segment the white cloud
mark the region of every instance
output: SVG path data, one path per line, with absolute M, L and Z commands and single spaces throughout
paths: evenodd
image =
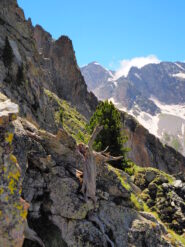
M 115 75 L 115 79 L 117 79 L 122 76 L 127 76 L 132 66 L 133 67 L 142 68 L 144 66 L 151 63 L 156 63 L 154 64 L 160 63 L 160 60 L 154 55 L 150 55 L 146 57 L 136 57 L 129 60 L 124 60 L 120 61 L 120 66 Z

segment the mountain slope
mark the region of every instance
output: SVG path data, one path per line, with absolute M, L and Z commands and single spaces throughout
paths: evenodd
M 15 0 L 1 0 L 0 5 L 0 91 L 7 95 L 0 94 L 0 196 L 1 200 L 0 207 L 0 235 L 0 246 L 10 247 L 14 246 L 21 247 L 24 239 L 24 247 L 36 247 L 43 246 L 48 247 L 75 246 L 79 247 L 88 246 L 117 247 L 132 246 L 143 247 L 143 242 L 146 247 L 175 246 L 184 246 L 184 211 L 184 185 L 183 177 L 179 180 L 158 170 L 151 168 L 142 169 L 132 164 L 132 176 L 103 162 L 105 157 L 101 154 L 93 153 L 97 169 L 97 201 L 96 206 L 90 199 L 85 201 L 83 195 L 80 191 L 83 179 L 83 161 L 77 150 L 77 142 L 86 142 L 89 136 L 85 129 L 86 122 L 95 108 L 98 102 L 93 94 L 88 93 L 85 83 L 76 63 L 71 41 L 66 37 L 61 37 L 58 41 L 53 41 L 50 35 L 42 30 L 37 32 L 37 38 L 30 21 L 25 20 L 23 12 L 18 6 Z M 127 126 L 136 135 L 131 137 L 131 141 L 137 145 L 137 131 L 141 129 L 142 145 L 146 145 L 150 159 L 162 157 L 163 153 L 157 156 L 157 151 L 163 145 L 141 126 L 137 128 L 135 120 L 131 121 L 127 117 Z M 170 166 L 173 159 L 176 161 L 176 165 L 180 170 L 183 157 L 174 151 L 163 147 L 171 158 L 162 160 L 158 159 L 162 167 L 168 161 Z M 149 208 L 149 203 L 153 203 L 157 208 Z M 156 214 L 158 205 L 160 206 L 160 215 Z M 168 201 L 168 211 L 162 210 L 166 208 L 166 201 Z M 19 105 L 21 115 L 17 117 Z M 164 216 L 163 222 L 159 220 L 160 216 Z M 151 197 L 152 201 L 148 201 L 145 197 Z M 149 138 L 144 138 L 146 131 Z M 141 190 L 145 195 L 141 198 Z M 50 50 L 49 57 L 45 55 Z M 168 219 L 169 210 L 172 213 Z M 18 104 L 11 103 L 10 99 Z M 9 111 L 12 106 L 14 111 Z M 173 194 L 173 198 L 167 197 Z M 22 198 L 30 204 L 25 203 Z

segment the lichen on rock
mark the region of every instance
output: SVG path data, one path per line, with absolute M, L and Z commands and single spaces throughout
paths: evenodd
M 28 205 L 21 197 L 22 186 L 21 175 L 21 171 L 18 163 L 16 157 L 12 153 L 13 151 L 12 146 L 13 134 L 14 130 L 13 128 L 12 121 L 16 119 L 18 112 L 18 106 L 10 101 L 4 96 L 0 94 L 0 174 L 1 178 L 0 183 L 0 239 L 0 246 L 4 246 L 9 247 L 14 246 L 21 247 L 24 239 L 23 231 L 26 220 Z

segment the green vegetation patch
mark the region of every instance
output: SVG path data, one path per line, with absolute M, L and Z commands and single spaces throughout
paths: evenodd
M 87 123 L 87 119 L 82 115 L 68 102 L 59 98 L 57 95 L 46 89 L 45 88 L 45 93 L 48 97 L 51 105 L 52 105 L 55 110 L 55 120 L 58 126 L 62 126 L 77 142 L 78 143 L 80 142 L 87 143 L 90 137 L 90 136 L 86 128 Z
M 166 238 L 167 238 L 169 242 L 173 244 L 173 246 L 185 246 L 185 239 L 183 235 L 181 235 L 169 228 L 168 224 L 163 219 L 159 209 L 157 207 L 156 202 L 164 196 L 162 192 L 161 183 L 162 181 L 166 180 L 166 183 L 170 184 L 174 181 L 173 177 L 157 169 L 153 168 L 145 168 L 139 167 L 132 162 L 128 162 L 126 170 L 133 176 L 130 178 L 124 175 L 124 172 L 109 165 L 109 170 L 113 171 L 117 176 L 120 181 L 122 186 L 128 191 L 130 192 L 130 200 L 134 208 L 139 211 L 143 211 L 149 213 L 155 217 L 157 221 L 164 225 L 165 228 L 168 233 Z M 140 186 L 143 188 L 142 193 L 137 193 L 133 189 L 132 184 L 132 180 L 135 180 L 134 183 L 137 181 L 135 179 L 139 180 Z M 151 182 L 147 184 L 145 181 L 145 177 L 147 172 L 154 174 L 153 178 Z M 155 199 L 151 199 L 153 191 L 156 197 Z M 144 189 L 144 185 L 147 187 Z M 170 191 L 168 194 L 170 195 Z
M 169 237 L 170 242 L 174 245 L 172 246 L 179 247 L 179 243 L 181 243 L 183 247 L 184 245 L 185 247 L 185 237 L 183 236 L 181 236 L 173 231 L 174 230 L 168 229 L 167 230 L 169 234 L 168 239 Z
M 160 179 L 158 178 L 163 177 L 167 180 L 168 183 L 172 184 L 174 180 L 174 177 L 162 171 L 152 167 L 143 167 L 137 166 L 134 162 L 130 161 L 128 161 L 125 166 L 124 171 L 128 173 L 129 175 L 134 177 L 135 178 L 139 177 L 143 177 L 144 180 L 147 172 L 152 172 L 156 173 L 156 179 Z M 141 181 L 142 183 L 144 182 L 142 181 Z M 138 185 L 140 188 L 139 184 Z
M 123 175 L 122 171 L 113 167 L 110 165 L 108 167 L 109 171 L 110 170 L 116 174 L 118 179 L 120 180 L 121 184 L 127 191 L 131 191 L 131 187 L 128 181 L 127 182 L 127 178 L 124 176 Z

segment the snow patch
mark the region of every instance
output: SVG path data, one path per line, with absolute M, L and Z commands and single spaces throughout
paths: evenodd
M 118 83 L 117 81 L 112 82 L 114 83 L 115 87 L 117 87 Z
M 121 111 L 128 112 L 127 108 L 121 105 L 121 104 L 116 101 L 114 97 L 112 97 L 108 99 L 109 103 L 110 101 Z
M 185 71 L 185 67 L 184 69 L 180 64 L 176 63 L 175 64 L 176 66 Z
M 158 131 L 159 115 L 159 114 L 155 116 L 150 115 L 150 114 L 145 112 L 141 112 L 137 118 L 137 119 L 140 123 L 141 124 L 147 129 L 149 130 L 149 132 L 153 134 L 159 138 Z
M 114 79 L 109 77 L 108 80 L 108 82 L 112 82 L 113 80 Z
M 182 123 L 181 131 L 183 136 L 184 136 L 185 132 L 185 125 Z
M 183 79 L 185 79 L 185 73 L 180 72 L 176 74 L 172 74 L 172 77 L 177 77 Z
M 155 98 L 154 97 L 150 97 L 150 101 L 151 100 L 160 108 L 162 113 L 176 116 L 181 118 L 185 120 L 185 103 L 184 105 L 182 104 L 172 105 L 168 105 L 161 102 Z
M 158 130 L 159 114 L 155 116 L 153 116 L 148 113 L 141 111 L 140 110 L 138 105 L 135 105 L 135 109 L 137 108 L 139 115 L 135 116 L 134 111 L 134 109 L 128 111 L 128 109 L 119 103 L 118 103 L 113 97 L 108 99 L 109 103 L 110 101 L 120 110 L 126 112 L 136 118 L 140 124 L 142 124 L 145 128 L 149 130 L 149 132 L 153 134 L 158 137 Z
M 95 62 L 92 64 L 96 65 L 101 66 L 99 63 Z
M 141 78 L 139 74 L 138 73 L 134 73 L 135 76 L 140 80 L 141 80 Z
M 111 71 L 107 70 L 110 76 L 113 78 L 114 76 Z

